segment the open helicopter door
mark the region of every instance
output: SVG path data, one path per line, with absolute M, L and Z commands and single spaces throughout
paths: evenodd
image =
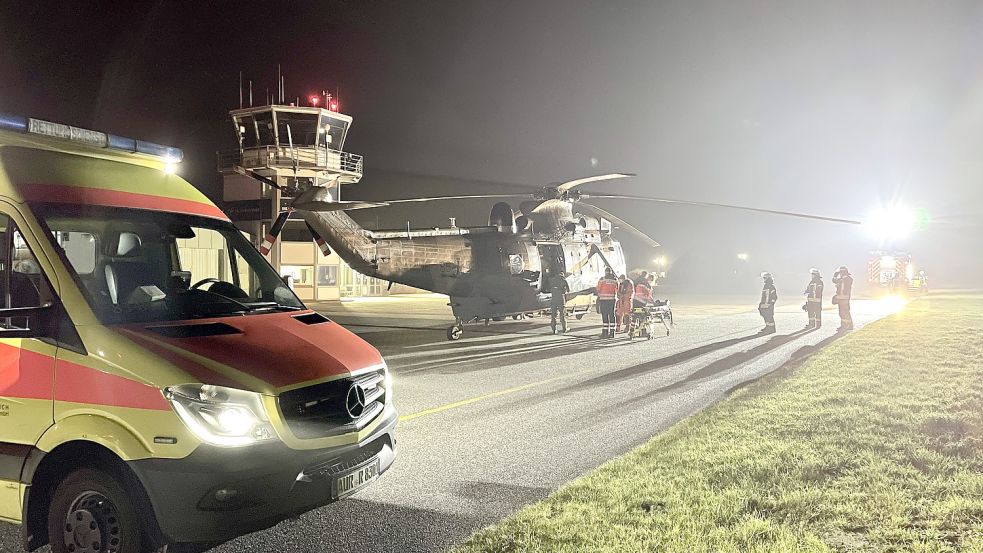
M 541 263 L 540 286 L 546 286 L 545 277 L 546 272 L 552 273 L 561 272 L 566 273 L 566 267 L 563 247 L 559 244 L 554 243 L 550 244 L 540 243 L 537 246 L 539 252 Z

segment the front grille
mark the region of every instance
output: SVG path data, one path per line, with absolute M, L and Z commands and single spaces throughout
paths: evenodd
M 288 427 L 298 439 L 311 439 L 342 434 L 360 430 L 371 422 L 382 413 L 386 402 L 386 390 L 384 386 L 385 370 L 379 370 L 354 377 L 341 379 L 282 393 L 278 399 L 281 412 Z M 365 392 L 364 410 L 360 416 L 353 419 L 345 407 L 349 391 L 354 384 L 358 384 Z

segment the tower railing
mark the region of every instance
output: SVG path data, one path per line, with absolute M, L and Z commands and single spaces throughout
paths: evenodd
M 282 168 L 287 169 L 295 167 L 320 171 L 347 173 L 360 177 L 363 172 L 363 156 L 351 153 L 324 147 L 300 146 L 294 148 L 278 146 L 260 146 L 235 150 L 218 151 L 217 156 L 217 167 L 220 172 L 228 172 L 238 165 L 248 169 L 265 168 Z

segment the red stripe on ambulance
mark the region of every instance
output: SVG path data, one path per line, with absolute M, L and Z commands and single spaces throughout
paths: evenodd
M 48 356 L 6 344 L 0 344 L 0 396 L 5 397 L 28 399 L 44 399 L 48 400 L 52 399 L 54 359 Z
M 104 189 L 50 184 L 26 184 L 21 186 L 22 194 L 28 202 L 41 202 L 83 204 L 141 209 L 203 216 L 228 221 L 227 216 L 214 205 L 196 201 L 145 194 Z
M 0 397 L 25 399 L 54 400 L 76 403 L 158 410 L 171 410 L 160 389 L 120 376 L 107 373 L 63 360 L 57 360 L 57 369 L 53 357 L 5 344 L 0 344 Z
M 155 410 L 171 410 L 170 405 L 160 389 L 129 379 L 65 361 L 59 361 L 55 386 L 55 400 L 60 401 L 87 404 Z

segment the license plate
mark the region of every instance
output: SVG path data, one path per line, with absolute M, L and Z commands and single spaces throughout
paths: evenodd
M 357 491 L 378 477 L 380 464 L 379 459 L 373 459 L 371 462 L 353 470 L 345 473 L 335 478 L 334 482 L 334 486 L 335 497 L 340 499 Z

